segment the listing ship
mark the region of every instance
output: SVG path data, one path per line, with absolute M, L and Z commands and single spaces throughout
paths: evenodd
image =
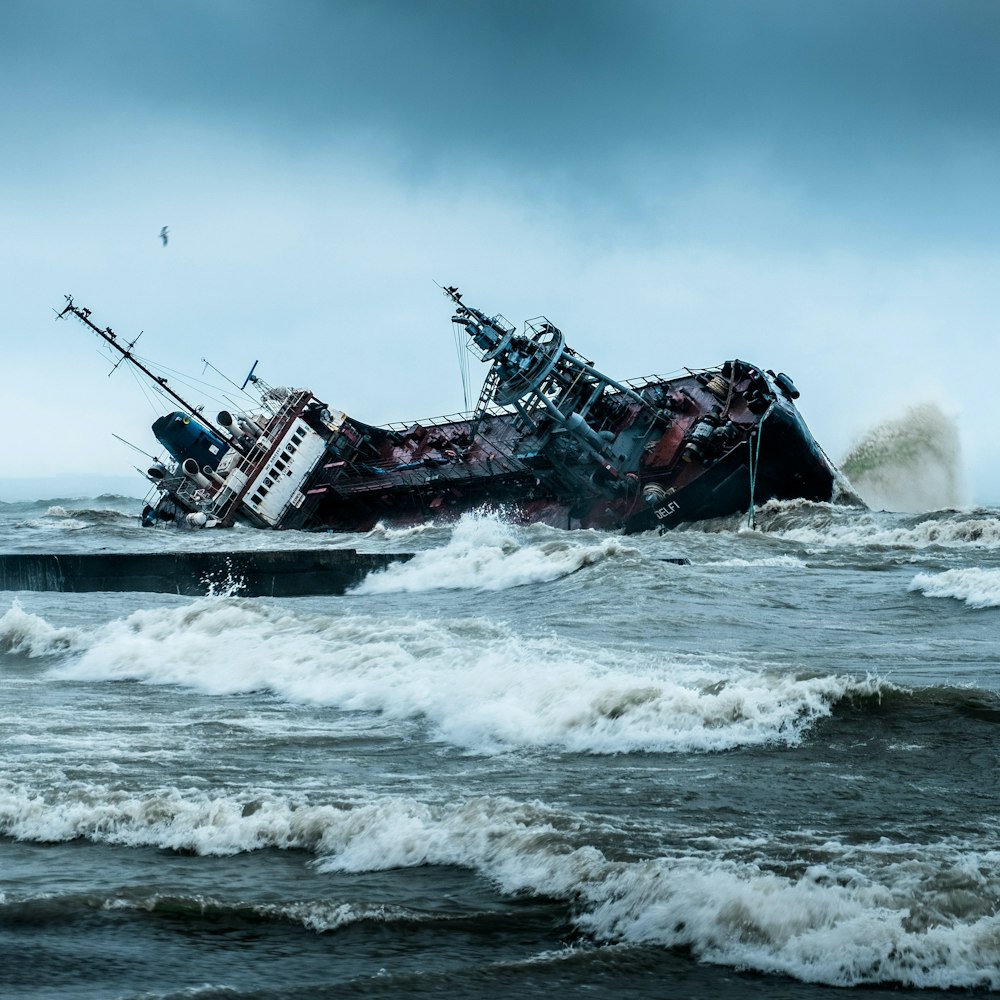
M 142 517 L 143 524 L 223 528 L 238 523 L 260 528 L 367 531 L 379 524 L 398 526 L 453 519 L 470 510 L 491 510 L 519 523 L 540 522 L 559 527 L 639 532 L 749 511 L 769 499 L 831 500 L 837 473 L 793 404 L 800 394 L 789 377 L 740 360 L 675 376 L 615 381 L 570 347 L 561 331 L 543 316 L 526 322 L 520 332 L 501 315 L 490 316 L 465 302 L 457 287 L 444 289 L 454 307 L 453 321 L 468 337 L 467 348 L 489 366 L 475 410 L 458 416 L 372 426 L 336 410 L 307 389 L 272 388 L 251 371 L 243 385 L 256 388 L 262 405 L 244 412 L 221 411 L 212 422 L 144 364 L 110 327 L 100 327 L 69 296 L 60 316 L 74 315 L 149 379 L 178 409 L 157 419 L 151 429 L 167 456 L 148 467 L 151 489 Z

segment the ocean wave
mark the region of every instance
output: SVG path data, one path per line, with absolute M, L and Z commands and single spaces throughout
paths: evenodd
M 803 559 L 789 555 L 778 555 L 753 558 L 735 557 L 723 560 L 709 561 L 702 564 L 709 567 L 732 568 L 776 568 L 799 569 L 806 568 L 807 564 Z
M 102 627 L 85 640 L 73 633 L 73 656 L 51 671 L 58 678 L 93 681 L 137 680 L 155 684 L 179 684 L 214 696 L 266 690 L 288 700 L 382 713 L 390 719 L 427 721 L 438 738 L 471 751 L 489 753 L 527 747 L 549 747 L 589 753 L 714 751 L 770 743 L 794 745 L 843 697 L 880 688 L 882 682 L 866 678 L 812 676 L 742 665 L 730 658 L 716 664 L 694 656 L 656 654 L 640 648 L 594 646 L 552 635 L 520 636 L 487 619 L 428 620 L 360 615 L 307 616 L 258 602 L 206 598 L 187 606 L 143 610 Z M 33 620 L 28 623 L 30 649 L 50 652 L 60 635 Z
M 990 569 L 974 567 L 954 569 L 938 573 L 922 573 L 915 576 L 909 587 L 909 591 L 918 591 L 928 597 L 943 598 L 952 598 L 963 602 L 969 607 L 978 609 L 1000 607 L 1000 569 Z
M 28 500 L 22 499 L 10 501 L 0 501 L 0 506 L 5 512 L 14 510 L 25 511 L 33 510 L 44 511 L 55 506 L 70 507 L 74 505 L 85 504 L 89 506 L 100 505 L 104 507 L 112 506 L 130 509 L 137 509 L 141 502 L 137 497 L 111 493 L 105 493 L 95 496 L 85 496 L 81 495 L 46 497 Z
M 1000 548 L 1000 512 L 993 508 L 935 511 L 915 516 L 844 508 L 837 505 L 802 501 L 770 501 L 756 511 L 756 530 L 777 538 L 811 547 L 849 547 L 880 550 L 889 549 L 920 550 L 937 547 L 946 549 L 968 546 L 992 550 Z
M 197 894 L 149 893 L 126 889 L 110 895 L 98 893 L 61 893 L 51 892 L 22 896 L 10 894 L 0 898 L 0 924 L 19 925 L 28 922 L 33 926 L 49 923 L 60 924 L 84 911 L 126 912 L 134 911 L 200 918 L 225 923 L 249 922 L 254 923 L 279 922 L 295 924 L 318 933 L 330 932 L 359 923 L 412 924 L 448 920 L 447 916 L 390 904 L 334 901 L 319 899 L 266 903 Z M 463 914 L 461 920 L 469 919 L 469 914 Z
M 387 569 L 371 574 L 351 592 L 358 595 L 403 592 L 422 592 L 445 589 L 502 590 L 527 584 L 551 582 L 606 560 L 618 558 L 639 558 L 639 551 L 616 536 L 594 533 L 570 533 L 540 526 L 526 529 L 509 524 L 493 516 L 465 515 L 452 527 L 448 541 L 443 546 L 419 552 L 410 562 L 392 564 Z
M 45 529 L 49 531 L 73 531 L 93 528 L 138 527 L 137 512 L 126 512 L 110 509 L 69 509 L 60 505 L 49 505 L 42 516 L 31 517 L 14 523 L 16 529 Z
M 402 540 L 410 541 L 427 536 L 446 538 L 449 531 L 448 527 L 438 522 L 426 521 L 418 524 L 402 527 L 395 527 L 379 522 L 375 527 L 365 534 L 365 538 L 375 540 L 382 540 L 395 542 Z
M 593 905 L 578 919 L 579 927 L 599 939 L 689 948 L 702 961 L 773 974 L 783 974 L 802 981 L 841 987 L 884 984 L 940 989 L 1000 987 L 995 951 L 1000 919 L 989 907 L 968 907 L 968 899 L 984 891 L 994 895 L 1000 887 L 993 876 L 956 876 L 951 892 L 939 890 L 929 864 L 915 865 L 911 859 L 926 851 L 926 845 L 907 845 L 903 859 L 860 871 L 845 858 L 808 868 L 799 876 L 788 876 L 736 861 L 692 859 L 621 866 L 607 874 L 591 897 Z M 975 866 L 978 859 L 960 856 L 952 850 L 946 865 Z
M 47 508 L 44 517 L 54 519 L 64 519 L 82 521 L 92 524 L 105 525 L 127 523 L 132 524 L 136 522 L 138 512 L 126 511 L 107 508 L 85 508 L 69 509 L 60 505 L 54 505 Z
M 86 647 L 85 633 L 78 629 L 52 626 L 41 617 L 24 611 L 19 601 L 15 599 L 0 619 L 0 654 L 9 653 L 24 655 L 32 658 L 59 655 Z
M 702 961 L 837 986 L 888 983 L 924 988 L 1000 988 L 996 952 L 1000 923 L 993 902 L 1000 893 L 999 854 L 946 838 L 921 844 L 823 842 L 811 845 L 814 860 L 793 870 L 769 870 L 760 857 L 727 849 L 701 850 L 681 842 L 643 859 L 617 860 L 592 843 L 593 829 L 586 817 L 540 804 L 487 795 L 442 805 L 399 796 L 344 803 L 325 803 L 274 797 L 166 789 L 138 794 L 96 786 L 79 785 L 44 790 L 7 783 L 0 785 L 0 829 L 6 836 L 46 842 L 83 838 L 96 842 L 224 855 L 265 848 L 302 849 L 315 854 L 320 871 L 355 873 L 434 865 L 465 867 L 489 878 L 501 893 L 565 900 L 579 931 L 597 941 L 684 947 Z M 279 904 L 270 916 L 310 921 L 321 931 L 360 915 L 346 910 L 286 910 Z
M 1000 695 L 995 691 L 966 686 L 937 685 L 908 688 L 885 683 L 866 692 L 852 691 L 834 705 L 832 715 L 838 725 L 857 726 L 859 731 L 871 732 L 873 726 L 882 728 L 887 720 L 906 734 L 907 740 L 887 744 L 903 751 L 925 747 L 940 740 L 941 733 L 958 722 L 972 720 L 976 723 L 1000 724 Z
M 742 541 L 770 540 L 774 543 L 791 543 L 807 550 L 852 549 L 873 551 L 978 548 L 992 551 L 1000 549 L 1000 510 L 994 507 L 974 507 L 930 511 L 916 515 L 879 511 L 833 502 L 797 500 L 771 500 L 756 508 L 752 527 L 745 513 L 683 524 L 671 530 L 670 536 L 739 536 Z

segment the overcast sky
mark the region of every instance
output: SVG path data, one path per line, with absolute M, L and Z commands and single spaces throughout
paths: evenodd
M 208 362 L 240 381 L 255 358 L 267 382 L 309 386 L 332 404 L 373 423 L 457 412 L 464 404 L 448 305 L 433 282 L 459 285 L 469 302 L 516 322 L 545 313 L 579 350 L 616 378 L 711 365 L 736 356 L 791 374 L 802 391 L 801 408 L 821 445 L 838 461 L 864 432 L 917 403 L 936 402 L 959 426 L 968 501 L 1000 503 L 1000 469 L 992 415 L 1000 296 L 1000 4 L 989 0 L 535 0 L 285 0 L 5 0 L 0 6 L 0 186 L 4 359 L 0 380 L 10 428 L 0 436 L 0 475 L 127 474 L 141 458 L 110 435 L 158 450 L 148 426 L 157 414 L 123 367 L 114 373 L 80 323 L 51 322 L 66 292 L 129 340 L 143 330 L 139 353 L 199 377 Z

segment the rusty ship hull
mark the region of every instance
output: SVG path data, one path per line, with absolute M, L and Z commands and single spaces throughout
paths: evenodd
M 641 389 L 691 400 L 689 414 L 671 414 L 671 427 L 648 442 L 649 432 L 636 434 L 645 441 L 637 471 L 623 474 L 623 487 L 613 493 L 598 488 L 570 490 L 550 487 L 553 464 L 526 447 L 517 414 L 501 413 L 481 421 L 473 448 L 458 457 L 472 427 L 472 418 L 422 423 L 400 430 L 373 428 L 372 445 L 380 459 L 366 466 L 323 468 L 306 488 L 307 503 L 286 525 L 292 527 L 322 526 L 344 531 L 367 531 L 380 523 L 398 526 L 453 519 L 468 511 L 492 511 L 520 523 L 538 522 L 561 528 L 621 529 L 633 533 L 734 514 L 771 499 L 830 500 L 836 474 L 791 401 L 777 391 L 764 420 L 747 410 L 741 398 L 730 407 L 731 426 L 739 427 L 740 439 L 715 455 L 700 457 L 683 452 L 693 427 L 720 402 L 694 375 L 671 380 L 646 379 Z M 635 422 L 636 414 L 628 413 L 622 423 Z
M 541 522 L 552 526 L 640 532 L 744 512 L 770 499 L 831 500 L 837 472 L 812 436 L 795 404 L 799 392 L 788 377 L 736 359 L 714 368 L 618 382 L 568 346 L 560 330 L 543 317 L 528 321 L 520 333 L 500 315 L 491 316 L 465 303 L 455 287 L 444 290 L 456 307 L 452 321 L 467 334 L 470 351 L 490 366 L 475 411 L 456 416 L 374 427 L 335 409 L 308 389 L 276 390 L 250 375 L 247 380 L 260 394 L 260 407 L 237 413 L 222 411 L 213 422 L 170 390 L 169 397 L 181 407 L 156 421 L 152 430 L 167 454 L 147 471 L 152 486 L 142 523 L 221 528 L 237 523 L 266 528 L 367 531 L 379 524 L 402 526 L 455 519 L 469 511 L 491 511 L 516 522 Z M 110 328 L 100 329 L 71 299 L 61 315 L 74 314 L 132 363 L 147 371 Z

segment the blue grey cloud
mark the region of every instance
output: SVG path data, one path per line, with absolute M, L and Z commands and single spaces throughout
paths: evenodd
M 852 436 L 922 397 L 944 402 L 961 425 L 976 497 L 1000 497 L 993 435 L 970 400 L 988 396 L 997 363 L 997 178 L 1000 174 L 1000 5 L 992 0 L 300 0 L 8 0 L 0 6 L 1 250 L 7 263 L 0 284 L 17 341 L 5 354 L 4 389 L 11 407 L 37 411 L 40 378 L 68 412 L 88 415 L 69 426 L 56 412 L 31 457 L 40 475 L 112 461 L 88 427 L 143 428 L 149 414 L 130 410 L 132 385 L 100 368 L 101 394 L 66 361 L 84 349 L 48 311 L 69 291 L 122 331 L 146 329 L 150 354 L 187 368 L 204 354 L 241 372 L 258 356 L 278 380 L 309 378 L 338 405 L 372 422 L 459 408 L 447 317 L 431 279 L 460 284 L 475 302 L 518 319 L 547 311 L 581 349 L 621 377 L 740 355 L 789 370 L 803 389 L 803 410 L 830 452 L 842 456 Z M 157 238 L 170 225 L 169 248 Z
M 490 169 L 514 176 L 526 190 L 621 201 L 638 211 L 664 191 L 681 193 L 736 157 L 748 158 L 770 181 L 838 212 L 863 211 L 874 224 L 976 237 L 995 234 L 996 221 L 978 197 L 1000 162 L 1000 59 L 1000 5 L 984 0 L 810 0 L 619 0 L 479 0 L 363 0 L 294 3 L 96 0 L 86 4 L 57 0 L 14 1 L 3 8 L 7 82 L 20 96 L 21 126 L 74 134 L 96 119 L 120 117 L 122 144 L 156 142 L 136 120 L 184 119 L 282 144 L 293 155 L 345 143 L 386 144 L 401 173 L 416 177 Z

